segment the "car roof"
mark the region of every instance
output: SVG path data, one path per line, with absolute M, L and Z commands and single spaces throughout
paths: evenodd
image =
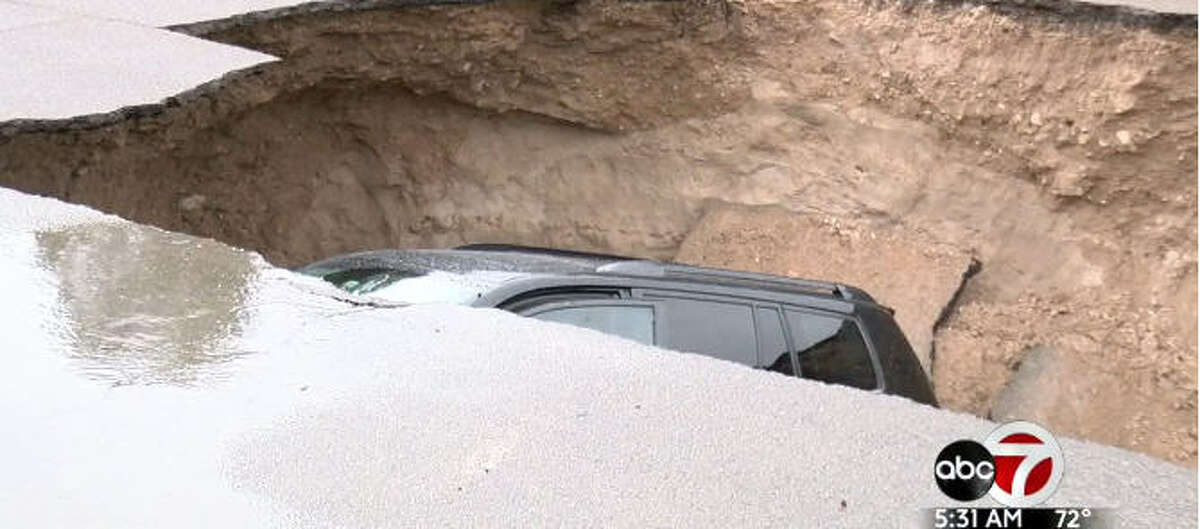
M 456 247 L 455 251 L 499 252 L 512 255 L 555 257 L 596 266 L 593 270 L 577 270 L 570 273 L 577 274 L 599 274 L 631 277 L 660 279 L 681 282 L 714 284 L 726 287 L 791 292 L 791 293 L 828 295 L 851 301 L 876 302 L 871 296 L 861 289 L 845 284 L 715 268 L 606 254 L 523 246 L 488 244 L 475 244 Z
M 352 269 L 395 269 L 423 273 L 435 270 L 462 273 L 481 271 L 497 271 L 527 274 L 531 277 L 562 276 L 589 276 L 611 284 L 611 279 L 628 278 L 662 284 L 685 285 L 702 290 L 712 286 L 798 295 L 814 295 L 847 301 L 874 304 L 875 300 L 861 289 L 840 283 L 793 278 L 688 265 L 616 255 L 524 246 L 489 244 L 475 244 L 440 250 L 403 250 L 397 249 L 366 251 L 335 257 L 301 268 L 301 272 L 321 276 L 325 271 Z
M 366 269 L 376 268 L 409 271 L 416 273 L 423 273 L 435 270 L 458 273 L 467 273 L 481 271 L 491 271 L 536 274 L 565 275 L 594 272 L 599 267 L 626 259 L 617 257 L 603 258 L 589 254 L 573 255 L 567 252 L 545 253 L 482 249 L 455 248 L 451 249 L 390 249 L 359 252 L 334 257 L 300 268 L 300 272 L 312 275 L 318 275 L 327 270 Z

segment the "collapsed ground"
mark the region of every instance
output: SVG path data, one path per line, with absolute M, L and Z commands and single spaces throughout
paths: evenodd
M 1196 18 L 1146 15 L 1099 8 L 1062 12 L 977 5 L 818 1 L 717 3 L 511 2 L 476 6 L 374 7 L 254 17 L 178 29 L 274 54 L 283 61 L 232 76 L 170 102 L 161 111 L 100 123 L 0 125 L 0 185 L 85 203 L 129 218 L 254 249 L 285 267 L 356 249 L 500 241 L 606 251 L 856 283 L 895 307 L 947 407 L 999 419 L 1019 417 L 1043 421 L 1053 432 L 1114 444 L 1193 466 L 1196 461 Z

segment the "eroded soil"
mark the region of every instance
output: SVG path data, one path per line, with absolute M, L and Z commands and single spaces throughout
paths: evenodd
M 859 281 L 894 307 L 926 363 L 944 406 L 985 416 L 1030 347 L 1052 347 L 1066 364 L 1053 410 L 1028 410 L 1056 433 L 1111 443 L 1186 464 L 1196 463 L 1196 22 L 1095 9 L 1077 13 L 970 5 L 816 1 L 514 3 L 302 12 L 184 28 L 205 37 L 273 53 L 283 61 L 239 74 L 172 101 L 160 111 L 104 123 L 0 127 L 0 184 L 91 205 L 129 218 L 258 250 L 277 265 L 294 265 L 355 249 L 497 241 L 599 250 L 760 270 Z M 861 268 L 832 267 L 829 254 Z

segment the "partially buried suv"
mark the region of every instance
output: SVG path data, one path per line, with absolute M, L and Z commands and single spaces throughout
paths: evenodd
M 319 277 L 348 292 L 407 303 L 449 303 L 502 309 L 527 317 L 579 326 L 676 351 L 693 352 L 788 375 L 902 396 L 937 406 L 929 381 L 889 309 L 877 303 L 864 291 L 847 285 L 682 265 L 610 255 L 517 246 L 476 244 L 445 250 L 378 250 L 333 257 L 298 269 L 303 274 Z

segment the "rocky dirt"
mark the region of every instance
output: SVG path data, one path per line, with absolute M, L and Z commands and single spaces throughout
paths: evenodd
M 323 11 L 299 10 L 179 29 L 280 56 L 282 62 L 243 72 L 149 110 L 70 123 L 0 124 L 0 184 L 95 206 L 131 219 L 252 248 L 279 265 L 293 265 L 354 249 L 499 241 L 612 251 L 769 271 L 854 279 L 900 310 L 899 319 L 926 359 L 945 406 L 978 414 L 1037 417 L 1056 433 L 1116 444 L 1189 465 L 1196 464 L 1196 18 L 1156 16 L 1098 8 L 1063 10 L 963 3 L 813 2 L 513 2 L 468 6 L 399 7 L 383 4 Z M 1054 351 L 1035 374 L 1021 374 L 1021 360 L 1030 349 Z M 826 263 L 831 254 L 857 266 L 841 275 Z
M 684 241 L 675 257 L 676 261 L 734 269 L 745 269 L 787 276 L 817 278 L 859 286 L 896 310 L 896 318 L 924 366 L 932 365 L 933 331 L 967 279 L 977 271 L 978 262 L 960 248 L 941 243 L 927 234 L 898 226 L 865 227 L 833 218 L 793 213 L 776 206 L 755 207 L 725 205 L 711 208 Z

